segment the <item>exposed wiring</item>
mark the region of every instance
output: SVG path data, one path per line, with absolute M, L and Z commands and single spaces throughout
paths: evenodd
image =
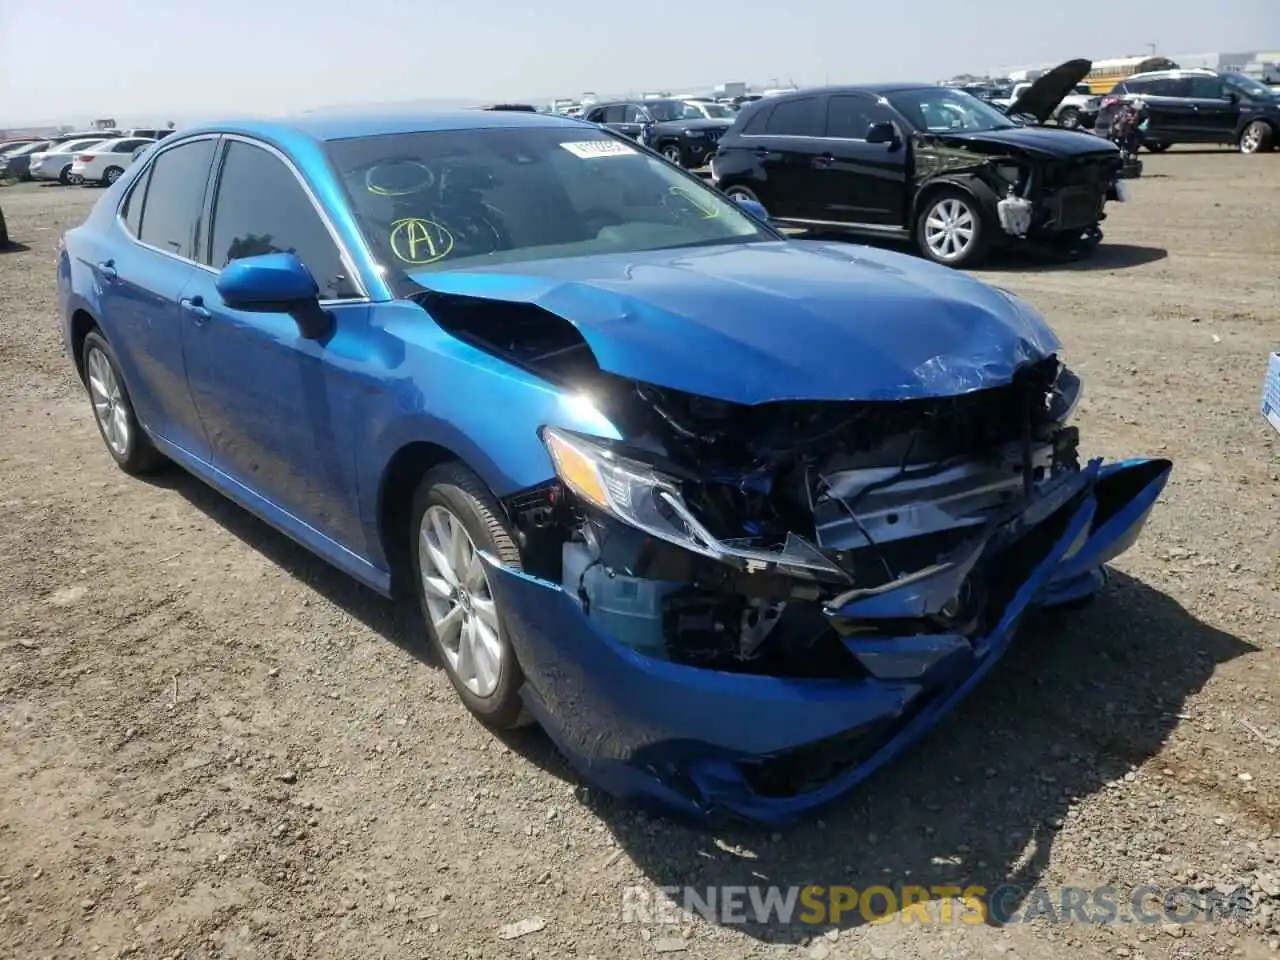
M 884 569 L 888 580 L 895 580 L 896 576 L 878 544 L 857 515 L 850 506 L 840 495 L 836 493 L 830 481 L 823 474 L 818 474 L 818 478 L 825 488 L 828 495 L 843 507 L 866 540 Z

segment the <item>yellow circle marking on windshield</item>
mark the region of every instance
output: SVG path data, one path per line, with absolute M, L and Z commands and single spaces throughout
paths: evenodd
M 454 237 L 448 229 L 435 221 L 418 218 L 405 218 L 393 222 L 389 240 L 392 251 L 403 262 L 416 265 L 432 264 L 448 256 L 454 250 Z
M 679 186 L 669 188 L 671 194 L 685 199 L 702 214 L 703 219 L 713 219 L 719 216 L 719 210 L 707 201 L 696 197 L 688 190 Z
M 435 176 L 431 169 L 424 164 L 413 161 L 403 161 L 398 164 L 392 163 L 370 168 L 365 175 L 365 187 L 369 192 L 379 196 L 392 197 L 406 196 L 423 191 L 431 186 L 435 180 Z M 383 170 L 383 166 L 393 168 L 398 165 L 410 167 L 420 172 L 421 178 L 410 186 L 397 188 L 384 186 L 375 182 L 375 174 Z

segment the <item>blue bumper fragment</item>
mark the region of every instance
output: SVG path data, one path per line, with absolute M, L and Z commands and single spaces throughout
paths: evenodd
M 998 662 L 1028 609 L 1069 602 L 1090 595 L 1103 581 L 1103 565 L 1132 545 L 1168 479 L 1172 465 L 1162 460 L 1131 460 L 1100 467 L 1096 461 L 1082 471 L 1080 489 L 1048 519 L 1037 519 L 1024 534 L 1042 533 L 1031 560 L 1012 549 L 989 562 L 1010 585 L 983 635 L 944 634 L 844 640 L 866 673 L 858 679 L 799 679 L 714 671 L 644 657 L 599 631 L 562 587 L 501 566 L 489 556 L 490 581 L 527 680 L 523 693 L 527 706 L 584 778 L 612 794 L 701 819 L 729 815 L 763 823 L 789 822 L 847 792 L 934 726 Z M 897 609 L 889 602 L 897 591 L 881 595 L 859 616 L 903 617 L 933 606 L 937 592 L 928 585 L 904 589 Z

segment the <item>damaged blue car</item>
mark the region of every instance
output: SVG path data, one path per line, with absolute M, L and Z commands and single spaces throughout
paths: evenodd
M 1165 459 L 1083 460 L 1072 416 L 1082 391 L 1043 319 L 1020 298 L 943 267 L 862 246 L 787 239 L 756 205 L 738 205 L 645 148 L 590 123 L 523 112 L 465 111 L 428 117 L 247 121 L 189 129 L 170 136 L 104 192 L 85 224 L 65 233 L 56 267 L 65 341 L 111 458 L 132 475 L 176 463 L 377 592 L 415 596 L 429 640 L 465 707 L 495 729 L 537 721 L 588 780 L 617 795 L 692 816 L 787 822 L 848 791 L 934 725 L 998 661 L 1029 609 L 1085 600 L 1103 583 L 1105 564 L 1133 544 L 1172 469 Z

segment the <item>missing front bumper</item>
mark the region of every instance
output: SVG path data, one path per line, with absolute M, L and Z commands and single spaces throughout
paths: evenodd
M 999 616 L 982 634 L 860 638 L 850 647 L 866 668 L 866 677 L 855 680 L 785 678 L 708 670 L 649 658 L 603 634 L 560 586 L 502 566 L 489 556 L 490 581 L 527 680 L 523 693 L 527 706 L 583 776 L 609 793 L 699 818 L 728 814 L 759 822 L 790 821 L 850 790 L 934 726 L 987 672 L 1007 648 L 1028 609 L 1077 599 L 1097 588 L 1102 565 L 1132 545 L 1169 476 L 1171 464 L 1164 460 L 1136 460 L 1084 470 L 1086 483 L 1080 494 L 1032 528 L 1041 538 L 1019 568 L 1007 569 Z

